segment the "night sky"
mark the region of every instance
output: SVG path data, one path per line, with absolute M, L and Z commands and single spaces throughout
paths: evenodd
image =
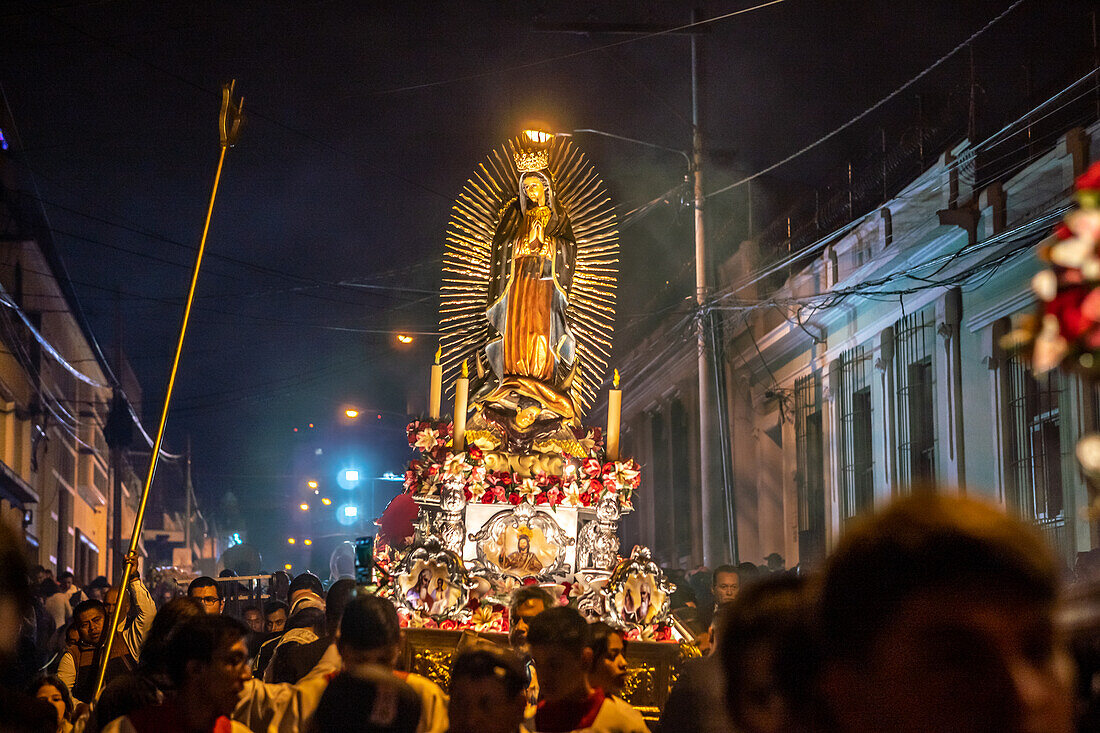
M 222 83 L 235 77 L 247 118 L 238 146 L 228 153 L 167 436 L 167 450 L 180 451 L 191 436 L 197 490 L 208 511 L 219 512 L 226 491 L 238 496 L 249 532 L 268 558 L 278 560 L 279 514 L 293 512 L 295 426 L 331 423 L 347 403 L 361 408 L 376 430 L 401 443 L 408 403 L 423 405 L 434 336 L 399 348 L 395 331 L 434 332 L 444 231 L 454 196 L 486 152 L 533 123 L 550 130 L 593 128 L 683 150 L 691 147 L 690 55 L 687 35 L 647 37 L 549 32 L 546 25 L 575 22 L 685 24 L 697 5 L 710 17 L 753 6 L 755 2 L 211 2 L 35 2 L 0 4 L 0 83 L 17 130 L 5 130 L 24 190 L 40 199 L 92 330 L 108 354 L 120 340 L 143 385 L 145 425 L 155 427 L 218 155 L 216 121 Z M 709 25 L 703 40 L 707 191 L 757 171 L 821 137 L 908 81 L 1012 4 L 1012 0 L 901 0 L 890 2 L 790 0 Z M 1026 109 L 1092 66 L 1090 3 L 1027 0 L 974 44 L 979 131 Z M 757 226 L 784 204 L 829 183 L 842 165 L 882 139 L 897 140 L 916 124 L 917 97 L 957 101 L 969 93 L 966 51 L 859 123 L 753 185 Z M 618 353 L 653 313 L 690 295 L 693 281 L 691 211 L 670 202 L 623 231 Z M 604 138 L 576 136 L 624 212 L 676 187 L 686 173 L 682 157 Z M 743 187 L 708 200 L 714 262 L 724 259 L 748 233 L 747 196 Z M 402 471 L 400 451 L 376 451 L 372 471 Z

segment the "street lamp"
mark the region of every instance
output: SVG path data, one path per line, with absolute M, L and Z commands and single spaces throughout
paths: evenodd
M 404 344 L 408 344 L 412 343 L 414 339 L 411 335 L 405 334 L 397 334 L 396 338 L 400 343 Z
M 327 497 L 323 497 L 321 500 L 323 505 L 328 506 L 332 504 L 332 503 L 331 499 Z
M 303 511 L 308 511 L 309 509 L 309 504 L 304 502 L 299 505 L 300 510 Z
M 358 417 L 360 413 L 357 409 L 353 408 L 347 408 L 344 412 L 345 416 L 350 419 L 354 419 Z
M 304 545 L 308 546 L 312 545 L 312 540 L 310 539 L 304 539 L 303 542 Z
M 344 471 L 344 480 L 350 483 L 354 483 L 359 481 L 359 474 L 358 470 L 354 469 L 348 469 Z
M 296 539 L 293 537 L 288 537 L 287 542 L 288 544 L 293 545 L 296 543 Z
M 317 489 L 319 485 L 317 481 L 315 480 L 309 480 L 307 483 L 308 488 L 313 489 Z

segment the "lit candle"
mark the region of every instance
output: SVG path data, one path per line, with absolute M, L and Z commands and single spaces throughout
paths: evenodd
M 441 396 L 442 368 L 440 361 L 441 359 L 441 346 L 435 354 L 435 361 L 431 368 L 430 396 L 429 403 L 429 418 L 432 420 L 438 420 L 440 416 Z
M 453 448 L 455 452 L 464 450 L 465 444 L 465 430 L 467 410 L 469 379 L 468 381 L 468 361 L 463 361 L 461 376 L 456 382 L 455 397 L 455 407 L 453 431 Z
M 619 376 L 617 368 L 614 372 L 613 387 L 609 391 L 606 442 L 606 458 L 610 461 L 617 461 L 619 457 L 619 440 L 621 405 L 621 391 L 619 387 Z

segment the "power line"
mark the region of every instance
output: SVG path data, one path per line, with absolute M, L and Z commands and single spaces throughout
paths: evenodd
M 387 95 L 436 87 L 514 72 L 567 60 L 656 37 L 677 33 L 715 23 L 781 3 L 785 0 L 772 0 L 760 4 L 676 27 L 640 35 L 587 49 L 529 62 L 504 68 L 475 73 L 449 79 L 398 87 L 377 91 L 376 95 Z
M 938 59 L 931 65 L 874 104 L 822 137 L 775 163 L 755 173 L 706 194 L 707 198 L 720 194 L 742 185 L 773 171 L 832 138 L 853 125 L 920 80 L 964 48 L 970 45 L 973 41 L 1023 3 L 1026 0 L 1016 0 L 1012 4 L 964 41 Z

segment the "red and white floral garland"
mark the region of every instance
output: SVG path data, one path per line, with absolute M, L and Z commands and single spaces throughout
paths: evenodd
M 462 482 L 467 502 L 484 504 L 505 503 L 516 505 L 526 500 L 535 505 L 545 504 L 551 507 L 594 507 L 605 492 L 617 493 L 622 509 L 632 510 L 632 495 L 640 483 L 640 468 L 634 460 L 602 462 L 595 457 L 564 456 L 565 466 L 561 476 L 537 472 L 534 476 L 524 477 L 510 471 L 492 471 L 485 468 L 483 450 L 473 446 L 462 452 L 454 453 L 451 448 L 451 423 L 424 421 L 410 422 L 407 431 L 410 446 L 419 451 L 421 457 L 410 462 L 405 474 L 405 491 L 416 496 L 430 496 L 438 494 L 443 485 L 457 481 Z M 575 431 L 578 443 L 593 454 L 601 455 L 604 451 L 599 427 L 585 431 Z

